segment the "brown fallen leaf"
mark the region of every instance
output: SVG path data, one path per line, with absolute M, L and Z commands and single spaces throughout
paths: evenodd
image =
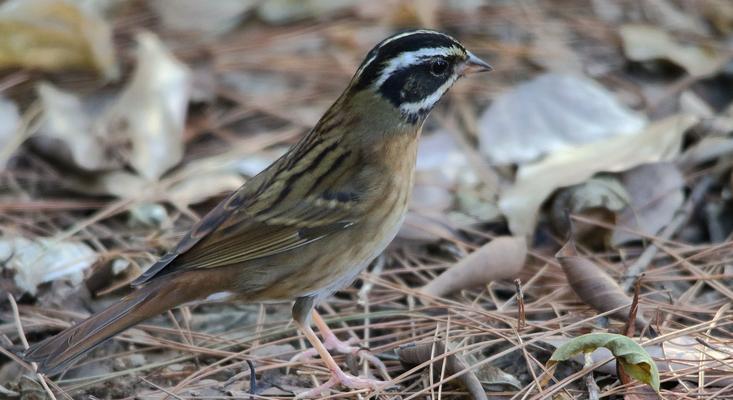
M 616 222 L 618 227 L 613 231 L 611 242 L 613 246 L 618 246 L 627 242 L 640 239 L 639 235 L 635 235 L 633 231 L 644 233 L 651 236 L 656 234 L 672 220 L 684 201 L 683 189 L 685 184 L 683 175 L 671 161 L 658 163 L 644 164 L 626 172 L 622 176 L 622 181 L 630 198 L 630 205 L 618 215 Z
M 446 349 L 445 344 L 441 341 L 404 345 L 397 349 L 397 354 L 401 363 L 407 367 L 413 367 L 421 364 L 425 362 L 439 357 L 447 353 L 452 353 L 434 362 L 432 367 L 433 375 L 436 382 L 443 378 L 451 376 L 455 374 L 466 370 L 469 367 L 460 354 L 452 352 L 450 348 Z M 468 371 L 455 378 L 463 386 L 473 399 L 478 400 L 485 400 L 487 397 L 479 379 L 473 371 Z
M 527 245 L 524 237 L 503 236 L 496 238 L 459 261 L 421 289 L 426 294 L 437 297 L 445 296 L 456 291 L 485 284 L 491 281 L 514 278 L 525 263 L 527 254 Z
M 112 80 L 118 77 L 119 71 L 112 41 L 112 30 L 108 23 L 92 10 L 82 7 L 78 3 L 56 0 L 15 0 L 3 3 L 0 9 L 0 68 L 13 67 L 26 67 L 49 71 L 56 71 L 72 68 L 92 68 L 97 70 L 107 79 Z
M 570 286 L 576 294 L 583 302 L 601 313 L 616 309 L 618 309 L 607 316 L 620 321 L 626 321 L 629 314 L 629 307 L 632 301 L 623 291 L 614 279 L 604 272 L 599 266 L 587 259 L 578 255 L 573 241 L 569 241 L 555 256 L 560 263 L 567 277 Z M 641 316 L 637 315 L 635 323 L 636 327 L 642 329 L 649 323 Z

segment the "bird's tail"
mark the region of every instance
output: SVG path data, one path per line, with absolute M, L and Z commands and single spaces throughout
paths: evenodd
M 210 293 L 206 288 L 210 286 L 197 281 L 192 274 L 176 274 L 152 281 L 147 285 L 133 292 L 108 308 L 65 330 L 56 335 L 30 347 L 23 355 L 26 361 L 38 363 L 39 372 L 51 375 L 62 371 L 80 357 L 114 335 L 136 324 L 181 304 L 203 298 Z

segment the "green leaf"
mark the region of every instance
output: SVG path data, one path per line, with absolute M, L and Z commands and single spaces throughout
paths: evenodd
M 611 351 L 628 375 L 651 386 L 655 391 L 659 392 L 659 374 L 656 364 L 644 348 L 630 338 L 622 335 L 606 333 L 590 333 L 573 339 L 556 349 L 547 363 L 550 367 L 559 362 L 567 360 L 580 352 L 587 353 L 592 352 L 599 347 L 604 347 Z

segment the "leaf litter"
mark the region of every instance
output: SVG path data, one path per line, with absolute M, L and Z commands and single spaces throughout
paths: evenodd
M 0 306 L 0 390 L 13 397 L 49 393 L 12 358 L 21 342 L 20 325 L 31 342 L 38 341 L 127 294 L 129 281 L 173 245 L 191 225 L 229 191 L 259 172 L 303 134 L 336 98 L 368 49 L 385 36 L 408 26 L 431 26 L 452 33 L 496 68 L 492 74 L 458 83 L 425 126 L 411 208 L 398 238 L 353 287 L 347 287 L 322 305 L 321 313 L 342 339 L 355 338 L 384 362 L 395 386 L 381 398 L 551 397 L 640 397 L 641 383 L 618 376 L 612 354 L 603 348 L 556 365 L 553 381 L 539 385 L 554 349 L 586 335 L 626 334 L 632 284 L 641 275 L 633 341 L 648 352 L 659 371 L 660 393 L 666 398 L 713 398 L 729 388 L 733 341 L 731 334 L 733 198 L 730 190 L 733 161 L 731 103 L 728 46 L 733 25 L 728 1 L 704 1 L 695 7 L 668 0 L 638 2 L 572 1 L 542 0 L 530 7 L 467 1 L 406 4 L 320 0 L 306 3 L 230 1 L 220 5 L 168 2 L 126 2 L 6 1 L 2 7 L 26 7 L 19 18 L 0 13 L 0 30 L 14 26 L 0 41 L 0 55 L 12 55 L 0 76 L 0 159 L 6 168 L 0 172 L 0 292 L 12 294 L 19 304 L 17 313 L 7 301 Z M 45 380 L 57 398 L 175 398 L 188 397 L 249 398 L 249 359 L 256 364 L 257 395 L 268 398 L 288 397 L 326 378 L 319 364 L 289 360 L 306 345 L 290 321 L 290 304 L 247 305 L 198 302 L 155 318 L 118 336 L 62 376 Z M 338 357 L 354 374 L 377 376 L 379 371 L 354 357 Z M 415 366 L 400 362 L 401 347 L 422 349 Z M 568 235 L 576 243 L 576 252 L 557 254 Z M 634 54 L 631 41 L 659 45 Z M 643 37 L 628 37 L 628 26 L 644 26 Z M 355 392 L 332 392 L 335 397 L 355 398 Z

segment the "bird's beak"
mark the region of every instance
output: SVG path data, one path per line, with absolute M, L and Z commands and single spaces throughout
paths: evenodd
M 486 72 L 494 70 L 490 65 L 476 56 L 472 53 L 468 51 L 468 59 L 459 67 L 460 69 L 459 71 L 460 75 L 464 75 L 481 72 Z

